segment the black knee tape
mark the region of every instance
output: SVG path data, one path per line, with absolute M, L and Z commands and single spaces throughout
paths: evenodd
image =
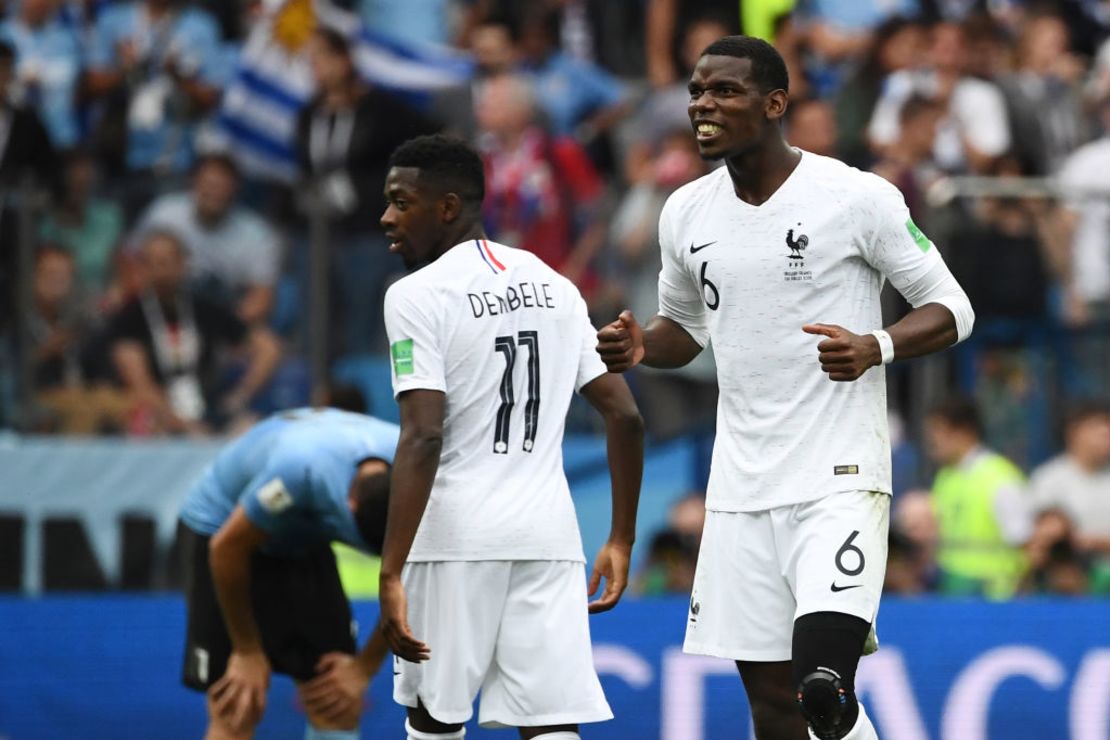
M 798 686 L 797 700 L 802 713 L 816 736 L 822 740 L 838 740 L 851 730 L 858 712 L 853 694 L 844 688 L 839 674 L 827 668 L 820 668 L 802 679 Z
M 797 619 L 794 624 L 792 666 L 799 707 L 815 735 L 822 740 L 839 740 L 853 728 L 858 714 L 858 706 L 854 692 L 854 680 L 858 663 L 870 626 L 868 622 L 855 616 L 833 612 L 819 612 L 805 615 Z

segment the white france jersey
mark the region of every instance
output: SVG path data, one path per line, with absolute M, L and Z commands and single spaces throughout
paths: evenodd
M 385 298 L 385 321 L 391 347 L 394 394 L 418 388 L 445 392 L 446 414 L 440 462 L 429 502 L 408 559 L 412 562 L 460 560 L 584 560 L 575 512 L 563 469 L 562 446 L 566 413 L 573 393 L 607 371 L 596 352 L 596 332 L 589 320 L 584 301 L 575 286 L 531 253 L 481 239 L 458 244 L 434 262 L 392 285 Z
M 884 370 L 874 367 L 854 382 L 832 382 L 819 366 L 816 347 L 825 337 L 803 333 L 802 325 L 813 323 L 837 324 L 859 335 L 881 327 L 880 290 L 886 277 L 904 294 L 943 259 L 913 223 L 900 192 L 886 181 L 829 158 L 802 151 L 800 163 L 778 190 L 760 207 L 738 199 L 725 166 L 685 186 L 670 196 L 659 219 L 662 266 L 659 283 L 660 314 L 682 325 L 701 346 L 711 340 L 717 364 L 720 392 L 716 435 L 706 507 L 718 511 L 755 511 L 817 499 L 832 493 L 851 490 L 891 491 L 890 452 Z

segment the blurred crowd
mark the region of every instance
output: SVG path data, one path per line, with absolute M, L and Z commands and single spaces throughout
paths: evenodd
M 900 481 L 888 585 L 899 591 L 1105 590 L 1110 524 L 1105 411 L 1074 411 L 1110 389 L 1110 4 L 1101 0 L 396 0 L 336 1 L 373 30 L 402 44 L 451 46 L 473 62 L 467 83 L 423 96 L 380 87 L 361 75 L 352 35 L 318 21 L 309 0 L 6 0 L 0 13 L 0 426 L 41 433 L 201 436 L 229 432 L 273 409 L 322 400 L 309 382 L 311 272 L 325 270 L 327 360 L 333 368 L 385 352 L 381 297 L 402 269 L 378 228 L 387 158 L 396 144 L 418 133 L 446 130 L 476 142 L 488 166 L 485 222 L 491 238 L 533 251 L 580 286 L 599 324 L 627 306 L 642 318 L 655 313 L 659 258 L 655 229 L 668 194 L 717 165 L 699 159 L 686 114 L 686 80 L 703 47 L 725 34 L 743 32 L 767 38 L 782 52 L 792 76 L 786 136 L 794 146 L 876 172 L 902 189 L 917 223 L 937 245 L 972 298 L 979 319 L 972 347 L 943 356 L 927 383 L 904 367 L 891 367 L 891 406 L 913 423 L 904 445 L 926 448 L 940 472 L 925 494 Z M 223 95 L 241 69 L 249 38 L 263 27 L 300 41 L 312 93 L 288 134 L 295 140 L 296 175 L 290 182 L 257 177 L 218 133 Z M 707 448 L 717 400 L 711 351 L 686 368 L 662 373 L 644 369 L 630 377 L 654 439 L 693 433 Z M 695 529 L 692 498 L 676 504 L 674 527 L 651 546 L 654 559 L 641 584 L 648 591 L 687 582 Z M 955 385 L 972 396 L 975 413 L 917 408 Z M 962 488 L 986 481 L 1003 491 L 978 500 L 975 517 L 952 517 Z M 997 555 L 961 555 L 950 543 L 987 536 Z M 959 450 L 940 449 L 957 437 L 952 428 L 978 435 Z M 309 244 L 326 232 L 326 259 L 314 263 Z M 337 386 L 329 393 L 363 409 L 357 392 Z M 945 532 L 955 520 L 977 522 L 975 532 Z M 892 294 L 888 320 L 906 309 Z

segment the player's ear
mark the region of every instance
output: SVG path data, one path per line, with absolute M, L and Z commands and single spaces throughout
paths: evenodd
M 765 114 L 769 120 L 779 120 L 785 115 L 788 105 L 788 95 L 786 91 L 781 89 L 775 89 L 766 95 L 764 101 Z
M 444 195 L 439 204 L 441 220 L 445 223 L 452 223 L 461 215 L 463 208 L 463 204 L 462 199 L 455 193 L 449 192 Z

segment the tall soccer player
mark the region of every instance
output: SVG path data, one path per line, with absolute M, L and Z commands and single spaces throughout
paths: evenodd
M 381 572 L 381 627 L 396 656 L 394 698 L 408 709 L 406 729 L 409 740 L 456 740 L 463 737 L 475 697 L 481 692 L 480 725 L 518 727 L 522 738 L 577 739 L 577 725 L 612 718 L 593 665 L 587 615 L 614 607 L 626 586 L 643 462 L 642 421 L 624 379 L 608 373 L 595 352 L 596 336 L 577 288 L 531 253 L 488 241 L 480 224 L 485 175 L 479 155 L 465 142 L 440 135 L 409 140 L 393 153 L 385 186 L 387 207 L 381 221 L 393 249 L 414 272 L 389 289 L 384 307 L 401 423 Z M 599 553 L 587 590 L 582 547 L 561 453 L 566 412 L 576 390 L 605 417 L 613 500 L 611 535 Z M 587 605 L 603 577 L 607 582 L 600 598 Z
M 974 320 L 971 306 L 932 243 L 915 227 L 900 193 L 886 181 L 830 158 L 790 147 L 780 125 L 789 100 L 785 63 L 771 45 L 753 38 L 731 35 L 707 47 L 689 81 L 689 115 L 702 156 L 726 165 L 672 193 L 660 217 L 659 313 L 642 328 L 628 311 L 599 332 L 598 350 L 612 372 L 643 364 L 664 369 L 686 365 L 711 341 L 717 362 L 720 393 L 716 440 L 706 501 L 708 511 L 687 624 L 685 651 L 736 660 L 752 709 L 756 735 L 761 740 L 799 740 L 810 734 L 822 740 L 869 740 L 877 734 L 854 694 L 854 675 L 878 608 L 885 567 L 891 476 L 883 364 L 938 351 L 968 336 Z M 915 308 L 894 325 L 882 329 L 879 298 L 887 278 Z
M 387 646 L 379 630 L 374 632 L 356 655 L 349 604 L 342 588 L 330 544 L 336 540 L 375 554 L 381 550 L 388 503 L 390 469 L 399 436 L 398 426 L 365 416 L 332 409 L 298 409 L 271 416 L 225 448 L 193 487 L 181 511 L 186 559 L 187 632 L 183 679 L 188 687 L 207 692 L 209 717 L 208 740 L 251 738 L 264 710 L 271 671 L 292 675 L 308 714 L 307 740 L 355 740 L 366 685 L 385 657 Z

